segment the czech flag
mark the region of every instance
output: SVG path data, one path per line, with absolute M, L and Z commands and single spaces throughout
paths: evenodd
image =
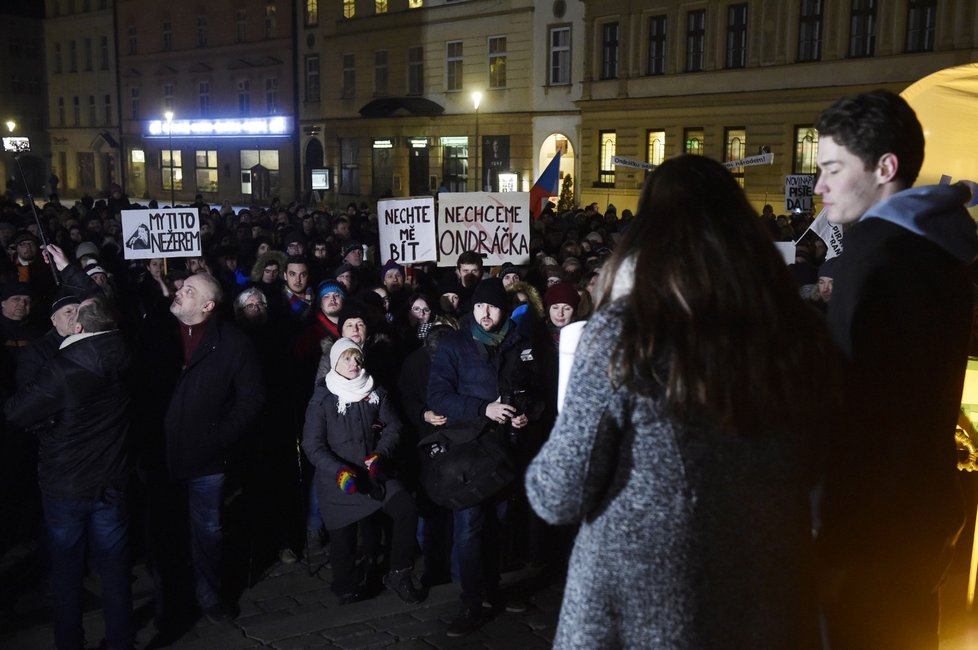
M 531 215 L 534 220 L 538 219 L 542 211 L 544 202 L 552 196 L 559 196 L 559 165 L 562 152 L 558 151 L 552 159 L 541 175 L 530 189 L 530 209 Z

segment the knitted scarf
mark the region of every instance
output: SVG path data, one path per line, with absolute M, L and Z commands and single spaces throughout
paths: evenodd
M 338 397 L 337 408 L 339 414 L 345 414 L 348 404 L 366 399 L 371 404 L 379 404 L 379 396 L 373 391 L 374 383 L 373 379 L 363 368 L 357 378 L 348 379 L 340 375 L 334 368 L 329 371 L 325 377 L 325 382 L 328 389 Z
M 492 332 L 486 332 L 478 322 L 471 323 L 470 331 L 473 339 L 490 347 L 498 345 L 504 340 L 510 329 L 511 325 L 511 321 L 507 319 L 499 330 Z

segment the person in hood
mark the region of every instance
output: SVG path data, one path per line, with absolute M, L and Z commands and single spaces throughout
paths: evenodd
M 978 254 L 978 233 L 965 207 L 971 194 L 963 184 L 913 187 L 924 157 L 924 132 L 911 107 L 900 97 L 884 90 L 841 99 L 822 113 L 818 122 L 820 175 L 814 191 L 822 197 L 829 221 L 844 227 L 843 253 L 834 271 L 833 291 L 827 317 L 834 339 L 850 363 L 844 425 L 836 432 L 828 460 L 818 542 L 822 565 L 823 605 L 831 648 L 938 648 L 939 587 L 950 561 L 953 543 L 963 523 L 963 506 L 957 480 L 953 433 L 959 412 L 972 315 L 972 289 L 967 270 Z

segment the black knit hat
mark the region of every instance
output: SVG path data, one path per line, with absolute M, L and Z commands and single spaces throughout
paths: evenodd
M 63 307 L 70 305 L 75 305 L 80 304 L 81 300 L 78 296 L 67 292 L 58 296 L 51 305 L 50 314 L 52 316 Z
M 472 298 L 472 304 L 485 303 L 496 307 L 504 311 L 508 310 L 511 300 L 499 278 L 486 278 L 479 282 L 474 291 Z

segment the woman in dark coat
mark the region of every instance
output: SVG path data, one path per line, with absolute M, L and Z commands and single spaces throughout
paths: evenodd
M 417 509 L 413 499 L 397 479 L 386 478 L 385 471 L 389 471 L 399 439 L 401 425 L 385 389 L 375 385 L 373 379 L 363 368 L 363 355 L 359 345 L 342 337 L 330 349 L 331 369 L 317 386 L 307 410 L 302 445 L 309 459 L 316 466 L 315 483 L 322 518 L 332 543 L 331 559 L 334 576 L 332 588 L 344 605 L 358 599 L 359 580 L 355 566 L 358 524 L 380 510 L 393 521 L 389 571 L 383 583 L 407 603 L 416 603 L 422 599 L 412 574 L 417 523 Z

